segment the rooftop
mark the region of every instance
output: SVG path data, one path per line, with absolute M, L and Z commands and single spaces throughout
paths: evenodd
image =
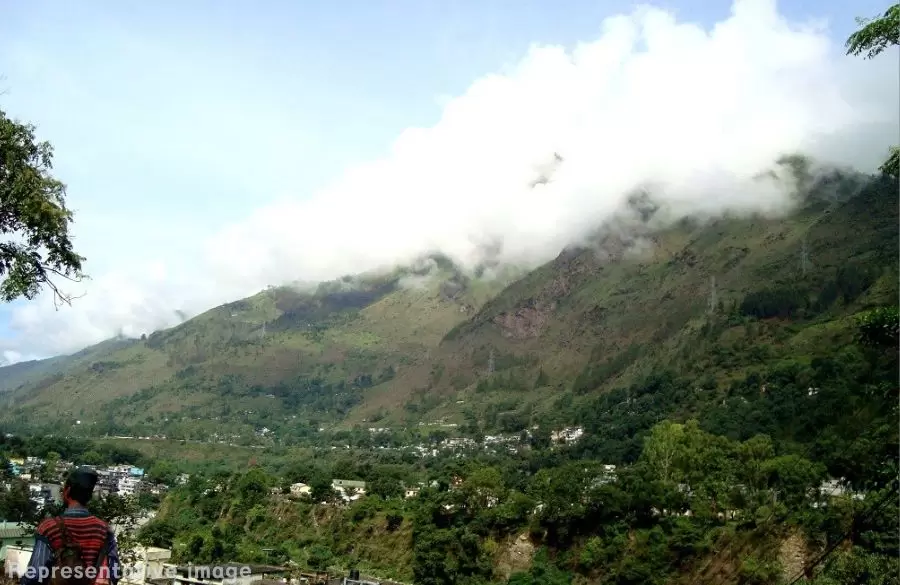
M 0 538 L 6 539 L 27 537 L 32 535 L 33 530 L 16 522 L 0 522 Z
M 364 481 L 352 480 L 337 479 L 333 479 L 332 485 L 336 487 L 346 487 L 361 488 L 365 488 L 366 484 Z

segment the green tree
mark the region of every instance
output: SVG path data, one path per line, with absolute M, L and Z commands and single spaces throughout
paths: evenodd
M 311 568 L 315 570 L 327 570 L 332 562 L 333 560 L 333 554 L 329 547 L 322 544 L 315 544 L 308 549 L 308 563 Z
M 857 18 L 857 23 L 862 27 L 852 34 L 846 42 L 847 54 L 857 56 L 865 52 L 866 58 L 870 59 L 880 54 L 888 47 L 900 44 L 900 2 L 888 8 L 880 17 L 872 19 Z
M 45 457 L 45 462 L 41 470 L 42 479 L 46 481 L 51 481 L 57 479 L 56 474 L 56 468 L 60 458 L 60 454 L 54 451 L 49 451 Z
M 335 500 L 337 496 L 337 492 L 333 489 L 331 479 L 325 473 L 316 473 L 310 480 L 309 485 L 311 489 L 311 498 L 316 502 L 330 502 Z
M 84 453 L 81 457 L 81 463 L 88 465 L 100 465 L 104 463 L 104 459 L 97 451 L 92 449 Z
M 164 520 L 159 519 L 155 519 L 149 522 L 140 529 L 137 536 L 137 541 L 144 545 L 167 548 L 170 548 L 176 533 L 175 527 L 170 523 Z
M 384 499 L 400 497 L 403 493 L 401 482 L 396 477 L 381 474 L 376 477 L 368 483 L 368 493 L 374 496 L 378 496 Z
M 121 497 L 114 493 L 103 497 L 92 500 L 89 506 L 91 512 L 115 528 L 117 541 L 120 557 L 124 563 L 134 563 L 137 559 L 137 544 L 138 520 L 141 514 L 135 497 Z
M 34 126 L 13 121 L 0 109 L 0 237 L 0 299 L 8 302 L 21 296 L 32 300 L 45 286 L 54 292 L 54 301 L 70 302 L 72 297 L 59 289 L 53 279 L 60 278 L 77 281 L 83 277 L 82 266 L 84 258 L 75 253 L 69 232 L 73 214 L 65 206 L 65 186 L 51 175 L 53 150 L 49 142 L 35 142 Z
M 460 490 L 460 494 L 468 510 L 472 513 L 477 513 L 497 504 L 505 492 L 501 474 L 495 467 L 482 467 L 475 470 L 467 477 Z
M 889 47 L 900 45 L 900 3 L 891 6 L 878 18 L 870 19 L 858 18 L 857 23 L 862 27 L 852 34 L 846 42 L 847 54 L 855 56 L 865 53 L 865 58 L 871 59 L 880 54 Z M 900 147 L 895 146 L 891 148 L 889 157 L 881 167 L 883 173 L 895 178 L 900 177 Z
M 162 460 L 153 463 L 153 465 L 148 469 L 147 478 L 152 481 L 170 485 L 174 483 L 178 474 L 175 465 L 169 461 Z
M 0 485 L 0 520 L 23 522 L 32 522 L 36 516 L 35 506 L 31 500 L 27 484 L 17 479 L 10 482 L 8 490 Z
M 676 478 L 676 466 L 684 436 L 684 425 L 668 421 L 663 421 L 652 428 L 649 435 L 645 440 L 642 457 L 663 482 L 672 481 Z
M 807 460 L 797 455 L 782 455 L 767 461 L 764 466 L 769 479 L 769 484 L 777 496 L 779 501 L 783 503 L 790 509 L 798 509 L 802 507 L 808 502 L 813 490 L 817 489 L 826 476 L 824 466 Z

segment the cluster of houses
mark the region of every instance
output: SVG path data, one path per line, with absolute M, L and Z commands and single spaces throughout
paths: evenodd
M 558 444 L 573 444 L 578 442 L 584 435 L 584 431 L 582 427 L 568 427 L 556 431 L 552 431 L 550 437 L 552 442 Z
M 493 454 L 503 451 L 515 453 L 522 449 L 527 449 L 529 445 L 522 443 L 522 436 L 518 434 L 499 434 L 495 435 L 485 435 L 481 441 L 468 437 L 449 437 L 436 444 L 426 444 L 408 445 L 399 450 L 410 452 L 419 457 L 436 457 L 442 454 L 452 453 L 458 456 L 465 452 L 478 451 L 483 451 Z M 568 427 L 552 431 L 550 435 L 551 443 L 555 446 L 575 444 L 584 437 L 584 429 L 580 427 Z M 369 428 L 372 434 L 388 432 L 390 428 Z M 532 438 L 532 433 L 537 427 L 525 431 L 525 435 L 528 439 Z M 390 447 L 378 447 L 383 450 L 390 450 Z
M 115 494 L 125 497 L 134 495 L 143 490 L 158 494 L 165 490 L 164 486 L 144 481 L 144 469 L 127 465 L 116 465 L 107 467 L 94 468 L 98 475 L 98 483 L 95 489 L 100 495 Z
M 331 486 L 333 490 L 337 495 L 337 502 L 347 504 L 358 500 L 366 495 L 366 482 L 354 480 L 337 479 L 333 479 Z M 307 483 L 297 482 L 289 486 L 287 495 L 291 498 L 296 499 L 304 499 L 312 497 L 312 489 Z M 408 499 L 415 498 L 419 493 L 421 488 L 425 486 L 424 482 L 420 482 L 417 486 L 405 486 L 403 489 L 404 498 Z M 279 496 L 283 495 L 280 488 L 272 488 L 271 493 L 275 496 Z
M 337 495 L 337 501 L 348 504 L 361 498 L 366 495 L 366 482 L 354 480 L 334 479 L 331 486 L 333 490 Z M 289 485 L 288 495 L 292 498 L 297 499 L 312 498 L 312 488 L 307 484 L 300 482 Z M 408 499 L 416 497 L 423 483 L 418 486 L 408 486 L 404 488 L 404 497 Z M 281 488 L 272 488 L 272 495 L 281 495 Z
M 71 462 L 61 460 L 56 462 L 52 469 L 48 469 L 48 463 L 44 459 L 36 457 L 10 459 L 9 469 L 12 476 L 27 483 L 31 500 L 39 511 L 53 504 L 61 502 L 61 485 L 65 476 L 75 465 Z M 123 497 L 132 496 L 142 492 L 162 494 L 167 486 L 147 481 L 144 477 L 144 470 L 130 465 L 114 465 L 112 466 L 89 466 L 98 473 L 98 482 L 95 488 L 95 493 L 102 496 L 116 494 Z

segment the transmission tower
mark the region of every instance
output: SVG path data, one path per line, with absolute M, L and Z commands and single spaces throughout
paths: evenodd
M 711 278 L 709 304 L 708 308 L 710 313 L 714 313 L 716 309 L 717 303 L 717 298 L 716 283 L 715 276 L 711 276 Z
M 494 373 L 495 368 L 494 353 L 493 349 L 492 348 L 489 355 L 488 370 L 489 375 Z
M 802 241 L 801 250 L 801 256 L 800 260 L 801 268 L 801 274 L 806 275 L 809 268 L 809 254 L 808 250 L 807 239 L 805 234 Z

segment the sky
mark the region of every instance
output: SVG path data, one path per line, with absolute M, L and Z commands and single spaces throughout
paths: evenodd
M 882 13 L 884 2 L 667 0 L 645 4 L 575 0 L 557 4 L 541 0 L 261 2 L 199 0 L 134 3 L 0 0 L 0 110 L 37 126 L 37 135 L 55 146 L 54 174 L 67 184 L 76 245 L 92 280 L 63 289 L 84 296 L 57 311 L 49 295 L 0 306 L 0 363 L 69 353 L 117 334 L 135 336 L 178 323 L 177 310 L 192 315 L 267 287 L 297 280 L 322 280 L 402 262 L 436 248 L 465 264 L 475 262 L 486 241 L 503 240 L 503 260 L 540 264 L 616 210 L 629 190 L 651 180 L 670 202 L 690 211 L 786 210 L 786 187 L 749 180 L 783 152 L 803 150 L 830 162 L 873 171 L 898 136 L 896 49 L 872 61 L 844 56 L 843 44 L 858 17 Z M 552 169 L 552 180 L 532 189 L 533 179 Z

